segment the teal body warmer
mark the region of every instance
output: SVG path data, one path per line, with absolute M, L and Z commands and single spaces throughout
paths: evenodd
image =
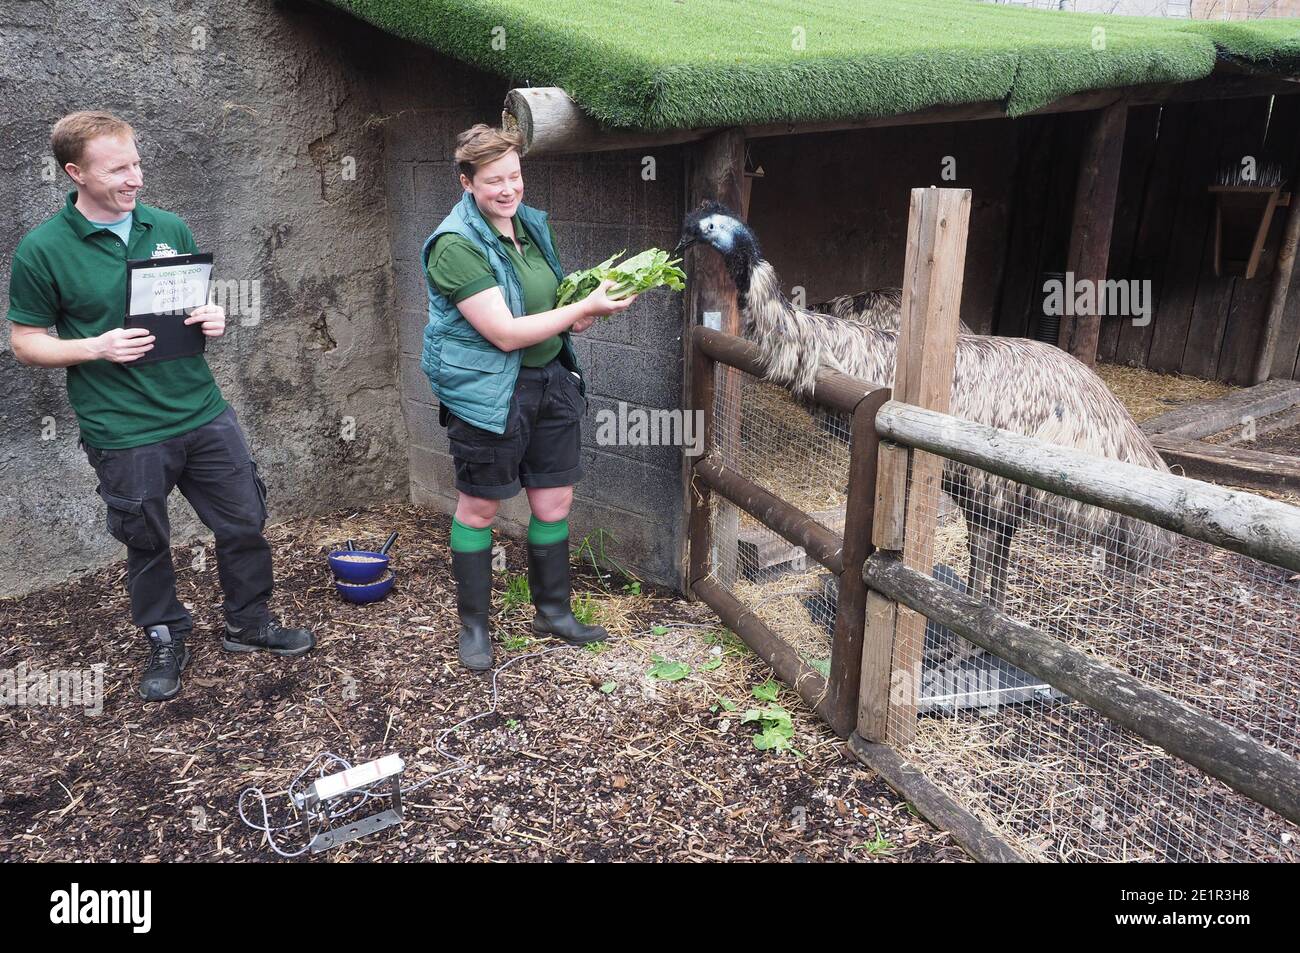
M 424 332 L 421 367 L 429 379 L 435 397 L 444 408 L 473 425 L 498 434 L 503 433 L 524 350 L 501 351 L 476 330 L 453 303 L 438 291 L 428 276 L 428 259 L 435 241 L 441 235 L 451 231 L 471 241 L 483 251 L 488 260 L 511 313 L 518 318 L 524 313 L 521 287 L 516 272 L 478 208 L 471 193 L 467 192 L 424 244 L 421 257 L 428 296 L 428 321 Z M 521 203 L 516 215 L 545 256 L 558 281 L 564 276 L 549 234 L 546 213 Z M 561 333 L 563 346 L 558 356 L 564 367 L 578 374 L 580 391 L 585 395 L 586 387 L 567 331 Z

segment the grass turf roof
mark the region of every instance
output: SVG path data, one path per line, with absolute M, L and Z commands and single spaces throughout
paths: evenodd
M 1080 91 L 1133 84 L 1192 81 L 1209 75 L 1217 59 L 1231 59 L 1267 72 L 1293 73 L 1300 69 L 1300 20 L 1196 21 L 1034 11 L 967 0 L 638 0 L 628 4 L 590 0 L 330 0 L 334 4 L 391 33 L 425 44 L 464 62 L 538 86 L 560 86 L 591 115 L 611 126 L 659 129 L 834 120 L 905 113 L 940 104 L 1003 101 L 1009 115 L 1019 115 Z M 800 29 L 805 48 L 793 48 Z

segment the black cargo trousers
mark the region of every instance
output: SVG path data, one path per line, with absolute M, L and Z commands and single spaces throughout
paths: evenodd
M 268 602 L 273 588 L 272 556 L 262 531 L 267 517 L 266 492 L 233 409 L 229 406 L 217 418 L 193 430 L 161 442 L 132 448 L 101 450 L 81 444 L 99 480 L 97 491 L 107 505 L 107 531 L 127 547 L 127 582 L 133 622 L 142 628 L 166 624 L 173 634 L 186 634 L 192 627 L 192 616 L 176 597 L 166 498 L 178 487 L 204 524 L 214 533 L 218 572 L 223 591 L 226 622 L 235 628 L 258 627 L 269 618 Z

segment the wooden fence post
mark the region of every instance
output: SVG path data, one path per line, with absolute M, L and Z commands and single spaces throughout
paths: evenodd
M 706 199 L 716 199 L 746 217 L 744 162 L 744 134 L 738 129 L 726 129 L 711 136 L 692 150 L 688 208 L 693 208 Z M 721 257 L 701 244 L 686 252 L 685 266 L 689 274 L 684 319 L 683 348 L 691 348 L 691 327 L 704 322 L 704 314 L 716 312 L 720 315 L 717 328 L 729 334 L 739 335 L 741 322 L 734 287 Z M 737 514 L 730 510 L 734 525 L 710 535 L 711 545 L 720 542 L 718 574 L 729 583 L 735 571 Z M 692 377 L 698 366 L 689 352 L 685 356 L 683 376 L 683 405 L 690 410 L 702 410 L 707 420 L 715 413 L 712 401 L 705 407 L 696 407 L 691 400 L 699 392 Z M 734 410 L 738 410 L 742 373 L 724 366 L 721 381 L 723 401 Z M 680 584 L 683 592 L 691 599 L 690 566 L 701 558 L 688 552 L 690 536 L 686 533 L 682 540 Z M 696 459 L 684 454 L 682 463 L 684 512 L 691 513 L 693 465 Z M 739 419 L 731 422 L 736 432 L 715 435 L 733 447 L 739 440 Z M 711 441 L 706 447 L 711 451 L 715 444 Z M 714 389 L 709 386 L 707 392 L 711 397 Z
M 900 335 L 893 393 L 895 400 L 946 413 L 950 408 L 971 198 L 969 189 L 930 189 L 912 190 L 904 278 Z M 925 617 L 905 606 L 897 605 L 890 675 L 888 741 L 898 747 L 910 742 L 914 734 L 923 663 Z M 922 451 L 913 451 L 903 527 L 903 564 L 929 576 L 932 570 L 934 536 L 941 494 L 943 459 Z M 886 624 L 879 603 L 868 607 Z M 897 458 L 889 465 L 900 468 Z
M 1096 302 L 1101 302 L 1100 285 L 1106 278 L 1126 127 L 1128 103 L 1121 100 L 1096 112 L 1079 167 L 1066 272 L 1072 273 L 1076 281 L 1097 282 Z M 1091 315 L 1064 316 L 1061 324 L 1060 347 L 1088 365 L 1096 364 L 1100 326 L 1100 312 L 1096 308 Z

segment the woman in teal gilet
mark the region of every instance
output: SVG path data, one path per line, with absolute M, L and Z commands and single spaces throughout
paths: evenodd
M 455 157 L 464 195 L 422 247 L 430 306 L 421 363 L 440 405 L 440 422 L 446 426 L 455 467 L 458 502 L 451 533 L 452 565 L 457 586 L 459 657 L 464 666 L 480 671 L 493 667 L 488 621 L 491 589 L 491 525 L 501 501 L 526 490 L 532 514 L 528 530 L 529 583 L 535 610 L 533 631 L 581 645 L 606 638 L 605 629 L 579 623 L 570 607 L 568 516 L 575 484 L 581 477 L 581 420 L 585 412 L 585 385 L 569 337 L 590 327 L 596 318 L 623 310 L 636 299 L 610 300 L 607 281 L 584 300 L 555 308 L 556 291 L 563 275 L 546 213 L 522 204 L 523 185 L 519 154 L 521 138 L 480 124 L 458 135 Z

